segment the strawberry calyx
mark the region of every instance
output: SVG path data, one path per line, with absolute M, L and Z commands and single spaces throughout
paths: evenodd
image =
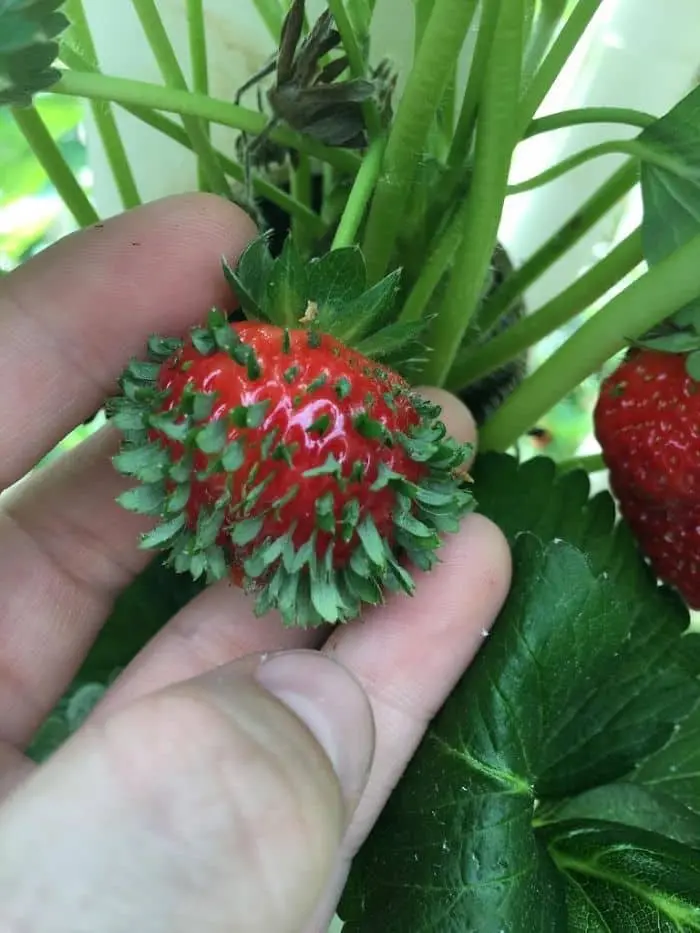
M 349 433 L 373 453 L 371 476 L 361 461 L 347 462 L 330 452 L 314 467 L 295 474 L 298 442 L 288 442 L 292 436 L 320 444 L 331 422 L 324 412 L 301 428 L 274 401 L 275 386 L 288 397 L 298 375 L 291 364 L 280 379 L 272 380 L 255 348 L 251 325 L 233 326 L 223 312 L 212 309 L 204 326 L 193 328 L 186 339 L 151 337 L 146 361 L 133 360 L 120 379 L 121 394 L 108 404 L 109 419 L 123 433 L 122 447 L 114 459 L 115 469 L 137 483 L 118 499 L 125 509 L 156 518 L 155 527 L 141 537 L 141 548 L 167 552 L 166 564 L 212 583 L 231 575 L 248 591 L 256 594 L 255 611 L 258 616 L 276 608 L 286 625 L 309 626 L 350 621 L 367 605 L 382 603 L 385 591 L 414 592 L 415 582 L 405 563 L 424 571 L 435 566 L 442 533 L 457 531 L 460 521 L 475 505 L 464 469 L 472 448 L 449 437 L 439 417 L 440 408 L 414 395 L 401 377 L 376 369 L 390 389 L 381 400 L 368 399 L 353 410 Z M 177 388 L 167 373 L 188 374 L 201 362 L 220 359 L 235 370 L 247 384 L 246 403 L 230 407 L 216 390 L 196 391 L 186 380 Z M 304 341 L 311 350 L 336 341 L 314 328 L 313 319 L 308 330 L 274 329 L 281 342 L 273 364 L 281 366 L 287 353 Z M 299 387 L 298 398 L 315 400 L 318 393 L 336 396 L 341 404 L 351 389 L 350 381 L 339 379 L 329 388 L 323 375 Z M 313 510 L 296 511 L 300 485 L 318 482 L 312 491 Z M 392 414 L 400 406 L 403 420 L 398 430 Z M 240 336 L 247 327 L 252 335 L 247 341 Z

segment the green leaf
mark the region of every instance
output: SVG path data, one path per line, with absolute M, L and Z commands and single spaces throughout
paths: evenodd
M 674 732 L 667 744 L 645 759 L 629 778 L 632 782 L 640 784 L 653 791 L 669 796 L 686 807 L 700 819 L 700 706 L 697 706 L 684 720 Z
M 209 455 L 217 454 L 222 452 L 226 445 L 228 437 L 228 428 L 225 419 L 221 418 L 211 422 L 199 431 L 196 438 L 197 445 L 202 452 Z
M 373 359 L 385 359 L 406 347 L 416 342 L 425 331 L 425 322 L 407 323 L 396 322 L 385 327 L 373 334 L 358 342 L 354 347 L 362 354 Z
M 646 160 L 642 161 L 641 178 L 644 212 L 642 231 L 645 258 L 650 265 L 656 264 L 694 236 L 700 231 L 700 87 L 697 87 L 669 112 L 647 128 L 638 136 L 638 140 L 655 156 L 661 157 L 668 165 Z
M 307 266 L 293 243 L 292 239 L 288 236 L 281 254 L 276 260 L 270 273 L 266 292 L 264 309 L 270 320 L 281 326 L 295 327 L 305 312 L 309 299 Z
M 381 329 L 383 324 L 389 322 L 395 309 L 397 295 L 401 277 L 401 270 L 395 270 L 371 288 L 351 300 L 329 306 L 329 311 L 326 317 L 327 325 L 343 341 L 354 344 L 358 343 L 363 337 L 373 334 Z
M 626 780 L 594 788 L 543 812 L 541 807 L 535 821 L 540 825 L 564 821 L 596 820 L 619 823 L 663 834 L 679 842 L 700 848 L 700 814 L 659 789 L 642 783 L 634 784 L 636 772 Z
M 651 930 L 666 933 L 700 930 L 700 850 L 682 845 L 661 835 L 634 828 L 593 822 L 562 824 L 546 834 L 550 854 L 572 887 L 577 906 L 577 924 L 568 929 L 591 930 L 590 923 L 581 926 L 581 918 L 587 915 L 598 918 L 593 928 L 619 933 L 646 933 Z
M 700 636 L 687 634 L 688 612 L 669 590 L 658 587 L 624 527 L 615 527 L 614 506 L 608 493 L 588 501 L 589 481 L 582 471 L 556 476 L 554 465 L 542 458 L 521 465 L 506 456 L 486 455 L 475 463 L 475 495 L 482 511 L 502 526 L 513 552 L 513 587 L 491 635 L 432 725 L 355 864 L 341 908 L 346 933 L 393 933 L 410 929 L 416 933 L 528 931 L 547 933 L 700 929 L 700 849 L 690 847 L 697 830 L 696 811 L 665 787 L 670 765 L 656 758 L 677 741 L 691 712 L 700 707 Z M 647 784 L 653 773 L 663 777 L 663 788 Z M 683 881 L 664 877 L 664 863 Z M 597 834 L 586 836 L 593 818 L 597 821 Z M 691 754 L 686 781 L 697 764 Z M 682 756 L 673 754 L 674 766 L 682 768 Z M 619 789 L 636 783 L 643 791 Z M 596 877 L 603 864 L 604 881 Z
M 366 287 L 367 275 L 364 257 L 360 248 L 355 246 L 331 251 L 311 261 L 309 268 L 308 297 L 317 304 L 319 312 L 318 325 L 324 328 L 326 319 L 331 319 L 349 303 L 360 296 Z
M 224 275 L 232 288 L 248 317 L 254 320 L 265 320 L 265 299 L 274 261 L 269 249 L 269 236 L 263 235 L 253 240 L 246 248 L 242 254 L 234 270 L 223 260 Z
M 69 24 L 67 18 L 58 10 L 64 0 L 3 0 L 0 4 L 0 106 L 7 104 L 25 106 L 30 104 L 35 93 L 47 89 L 59 79 L 61 73 L 52 66 L 58 55 L 59 48 L 57 38 Z

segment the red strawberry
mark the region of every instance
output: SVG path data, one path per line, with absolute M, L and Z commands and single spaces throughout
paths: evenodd
M 311 322 L 311 328 L 249 322 L 231 324 L 222 312 L 211 311 L 205 328 L 195 328 L 187 340 L 151 340 L 149 362 L 133 362 L 122 379 L 123 396 L 111 404 L 112 419 L 124 434 L 124 445 L 115 460 L 116 468 L 142 482 L 120 498 L 126 508 L 160 517 L 161 523 L 144 538 L 143 545 L 167 550 L 174 569 L 215 580 L 230 573 L 236 582 L 258 592 L 257 612 L 278 608 L 286 624 L 311 625 L 346 621 L 358 615 L 363 604 L 381 603 L 386 588 L 412 592 L 414 584 L 402 561 L 427 570 L 434 564 L 442 532 L 458 530 L 459 519 L 475 506 L 462 470 L 470 450 L 447 436 L 437 408 L 416 397 L 403 377 L 315 328 L 316 307 L 298 308 L 298 323 Z
M 659 578 L 675 586 L 692 608 L 700 608 L 700 408 L 700 385 L 687 372 L 687 355 L 643 348 L 631 351 L 623 363 L 604 381 L 594 415 L 596 434 L 610 473 L 611 486 L 619 501 L 620 509 Z

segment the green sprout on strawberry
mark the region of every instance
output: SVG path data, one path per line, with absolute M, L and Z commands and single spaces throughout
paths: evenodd
M 216 308 L 183 338 L 151 338 L 146 361 L 133 360 L 121 379 L 121 395 L 110 402 L 110 418 L 124 437 L 115 468 L 138 483 L 119 498 L 124 508 L 156 518 L 156 526 L 142 537 L 142 547 L 167 552 L 167 563 L 177 571 L 214 581 L 228 577 L 255 595 L 258 615 L 277 609 L 286 625 L 303 627 L 351 621 L 368 605 L 380 604 L 388 591 L 414 592 L 410 565 L 426 572 L 435 564 L 442 534 L 457 531 L 460 521 L 475 505 L 465 468 L 472 449 L 448 437 L 437 406 L 419 397 L 394 367 L 412 353 L 417 329 L 391 321 L 397 277 L 394 273 L 369 290 L 360 284 L 340 302 L 327 287 L 340 258 L 337 253 L 312 261 L 307 269 L 290 243 L 277 261 L 270 256 L 264 237 L 250 244 L 236 270 L 224 267 L 248 319 L 240 324 Z M 357 250 L 341 251 L 340 261 L 362 262 Z

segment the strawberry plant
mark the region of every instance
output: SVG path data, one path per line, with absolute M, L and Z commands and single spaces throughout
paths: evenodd
M 605 0 L 415 0 L 415 60 L 405 74 L 369 54 L 374 0 L 331 0 L 315 22 L 301 0 L 254 3 L 276 39 L 277 55 L 233 103 L 207 94 L 203 3 L 188 3 L 193 72 L 190 88 L 153 0 L 131 0 L 163 77 L 162 84 L 109 76 L 99 66 L 81 0 L 0 0 L 0 96 L 79 225 L 91 225 L 98 215 L 48 132 L 35 96 L 61 95 L 89 101 L 125 208 L 140 201 L 129 157 L 113 118 L 117 106 L 196 154 L 201 188 L 240 203 L 261 229 L 234 268 L 221 266 L 238 306 L 233 313 L 202 307 L 200 325 L 185 333 L 155 335 L 115 386 L 105 412 L 123 436 L 114 467 L 134 481 L 120 504 L 154 519 L 141 545 L 164 553 L 121 596 L 69 692 L 35 739 L 34 756 L 43 758 L 75 728 L 106 685 L 170 616 L 208 582 L 226 577 L 255 594 L 257 613 L 278 612 L 286 626 L 344 625 L 396 589 L 411 598 L 414 568 L 430 572 L 443 541 L 473 509 L 494 519 L 510 540 L 514 564 L 513 587 L 492 635 L 433 723 L 355 864 L 339 912 L 349 932 L 700 930 L 700 647 L 687 610 L 698 606 L 700 306 L 700 90 L 693 90 L 664 115 L 599 106 L 539 115 L 542 103 Z M 546 244 L 516 269 L 498 240 L 506 198 L 545 184 L 588 161 L 615 151 L 627 160 Z M 525 310 L 522 293 L 639 183 L 644 214 L 640 226 L 542 308 Z M 552 409 L 601 378 L 594 425 L 603 455 L 566 462 L 522 455 L 526 438 L 540 438 Z M 637 128 L 637 135 L 587 149 L 518 185 L 508 183 L 513 155 L 521 142 L 563 127 L 604 122 Z M 416 385 L 446 386 L 470 404 L 480 425 L 479 454 L 468 475 L 469 450 L 448 437 L 439 409 L 418 397 Z M 238 146 L 224 152 L 211 141 L 212 123 L 239 130 Z M 456 80 L 469 29 L 477 36 L 465 85 Z M 611 490 L 592 495 L 588 473 L 609 467 Z M 533 347 L 558 334 L 557 348 L 537 366 L 531 365 Z

